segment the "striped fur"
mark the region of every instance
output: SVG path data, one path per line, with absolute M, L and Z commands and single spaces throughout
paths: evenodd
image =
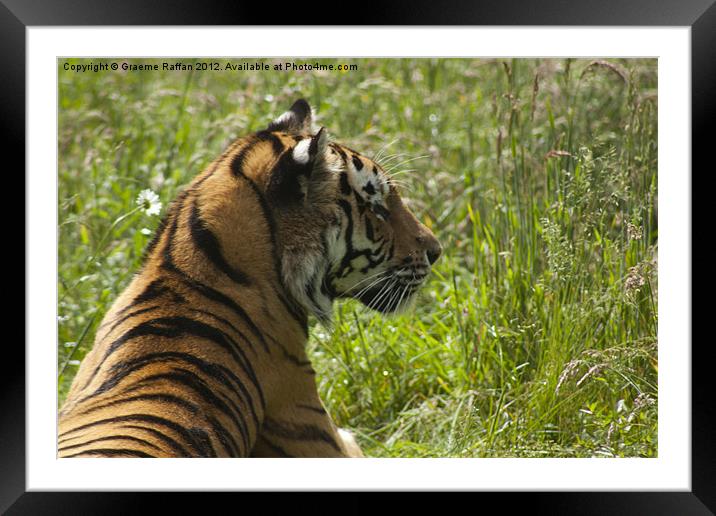
M 334 299 L 353 296 L 372 308 L 387 313 L 402 309 L 420 286 L 441 249 L 436 239 L 407 209 L 379 165 L 343 145 L 328 142 L 325 129 L 313 133 L 311 108 L 301 99 L 265 130 L 236 140 L 175 199 L 149 247 L 143 267 L 107 313 L 98 330 L 93 350 L 85 357 L 60 414 L 58 452 L 60 457 L 332 457 L 363 456 L 351 434 L 334 426 L 317 393 L 314 372 L 305 352 L 309 314 L 328 324 Z

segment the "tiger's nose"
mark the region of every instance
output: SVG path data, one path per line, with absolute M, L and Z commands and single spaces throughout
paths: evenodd
M 438 240 L 432 235 L 421 235 L 416 238 L 418 244 L 425 250 L 426 254 L 428 260 L 431 265 L 435 263 L 440 256 L 442 252 L 442 248 Z
M 442 249 L 440 245 L 438 243 L 438 246 L 434 249 L 428 250 L 426 251 L 427 255 L 427 257 L 431 265 L 435 263 L 441 254 L 442 253 Z

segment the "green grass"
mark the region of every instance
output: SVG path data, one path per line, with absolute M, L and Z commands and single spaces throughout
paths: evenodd
M 316 369 L 321 395 L 338 424 L 354 429 L 367 455 L 386 457 L 545 457 L 622 456 L 653 457 L 657 455 L 657 60 L 376 60 L 340 60 L 359 64 L 356 72 L 125 72 L 73 73 L 59 68 L 59 299 L 58 388 L 61 401 L 105 311 L 128 283 L 159 220 L 135 209 L 138 192 L 152 188 L 165 205 L 235 137 L 260 129 L 302 95 L 317 109 L 319 120 L 337 140 L 370 155 L 396 139 L 386 152 L 425 157 L 402 165 L 403 194 L 422 221 L 434 230 L 446 250 L 412 311 L 397 318 L 382 317 L 351 301 L 336 304 L 334 329 L 313 324 L 308 349 Z

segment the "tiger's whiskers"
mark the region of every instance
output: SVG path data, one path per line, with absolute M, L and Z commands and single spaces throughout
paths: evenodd
M 380 164 L 379 160 L 381 159 L 381 156 L 384 151 L 389 147 L 399 140 L 399 138 L 397 138 L 382 146 L 379 150 L 375 155 L 373 159 L 374 162 Z

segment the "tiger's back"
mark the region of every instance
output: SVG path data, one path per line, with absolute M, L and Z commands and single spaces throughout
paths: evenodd
M 355 297 L 374 309 L 389 312 L 400 309 L 419 287 L 440 251 L 436 238 L 405 209 L 394 188 L 375 163 L 345 147 L 327 141 L 326 131 L 311 132 L 312 115 L 307 103 L 300 101 L 265 130 L 237 140 L 175 199 L 147 251 L 144 266 L 108 312 L 98 330 L 93 348 L 83 361 L 60 414 L 58 452 L 61 457 L 86 456 L 123 457 L 362 456 L 350 434 L 340 431 L 329 417 L 316 391 L 315 373 L 305 353 L 308 313 L 327 321 L 335 298 Z M 372 275 L 385 278 L 370 286 L 364 281 Z

